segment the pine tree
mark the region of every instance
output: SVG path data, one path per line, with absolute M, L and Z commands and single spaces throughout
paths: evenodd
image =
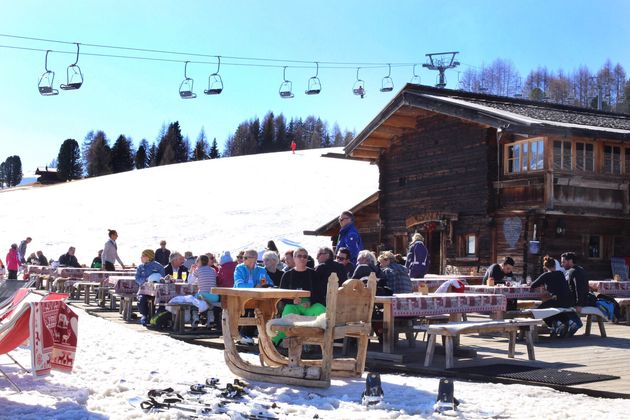
M 57 158 L 57 175 L 60 180 L 66 181 L 81 178 L 83 171 L 81 160 L 81 153 L 79 145 L 77 141 L 73 139 L 66 139 L 61 146 Z
M 246 143 L 244 145 L 243 155 L 248 155 L 257 153 L 258 148 L 260 143 L 260 122 L 258 118 L 256 118 L 250 122 L 249 127 L 247 139 Z
M 86 171 L 83 173 L 87 175 L 87 169 L 89 162 L 89 153 L 92 142 L 96 134 L 92 129 L 86 135 L 83 142 L 81 150 L 82 156 L 83 167 Z
M 19 156 L 15 155 L 7 158 L 5 162 L 5 170 L 6 185 L 9 187 L 17 186 L 21 182 L 23 177 L 21 160 Z
M 206 137 L 205 130 L 202 128 L 199 134 L 194 148 L 192 153 L 191 160 L 195 161 L 204 160 L 208 158 L 208 150 L 209 146 Z
M 149 162 L 148 157 L 148 151 L 149 147 L 146 139 L 143 139 L 140 143 L 137 151 L 135 157 L 135 165 L 136 169 L 143 169 L 147 167 Z
M 271 152 L 275 150 L 274 137 L 275 132 L 274 125 L 274 116 L 273 112 L 269 112 L 263 119 L 262 128 L 260 136 L 260 143 L 258 149 L 258 153 L 266 153 Z
M 111 150 L 108 144 L 108 141 L 104 132 L 99 130 L 95 135 L 91 143 L 88 155 L 87 175 L 90 177 L 100 176 L 112 173 L 111 164 Z
M 148 167 L 153 167 L 158 166 L 158 162 L 157 158 L 158 154 L 158 149 L 156 145 L 152 144 L 149 149 L 147 156 Z
M 6 171 L 6 164 L 7 163 L 3 162 L 1 163 L 0 164 L 0 188 L 4 188 L 6 184 L 7 180 Z
M 283 151 L 289 149 L 290 143 L 288 140 L 287 131 L 286 121 L 283 115 L 279 114 L 275 119 L 274 126 L 275 124 L 275 130 L 274 151 Z
M 130 141 L 125 136 L 121 134 L 114 144 L 111 150 L 111 168 L 113 173 L 119 173 L 129 171 L 134 168 L 134 158 L 131 147 Z
M 219 150 L 218 147 L 216 137 L 215 137 L 210 148 L 209 157 L 211 159 L 215 159 L 220 158 Z

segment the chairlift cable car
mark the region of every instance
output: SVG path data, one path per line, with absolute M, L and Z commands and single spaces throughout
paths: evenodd
M 413 75 L 411 80 L 410 83 L 417 84 L 421 84 L 421 78 L 420 76 L 416 74 L 416 66 L 419 64 L 414 64 L 413 67 Z
M 194 80 L 187 76 L 187 64 L 190 62 L 186 60 L 185 65 L 184 80 L 180 83 L 179 94 L 182 99 L 192 99 L 198 96 L 193 92 Z
M 318 72 L 319 66 L 318 62 L 315 62 L 316 66 L 316 75 L 308 79 L 307 89 L 304 94 L 311 95 L 316 95 L 320 93 L 321 91 L 321 83 L 318 77 Z
M 382 85 L 380 91 L 383 92 L 390 92 L 393 90 L 394 86 L 393 81 L 391 77 L 391 64 L 388 63 L 388 75 L 382 78 Z
M 54 77 L 55 73 L 47 68 L 47 63 L 48 53 L 52 50 L 47 50 L 45 57 L 45 71 L 42 75 L 39 80 L 38 87 L 39 93 L 43 96 L 51 96 L 58 95 L 58 90 L 53 88 Z
M 353 94 L 359 96 L 363 99 L 366 93 L 365 86 L 365 82 L 361 79 L 359 77 L 359 73 L 360 67 L 357 67 L 356 78 L 356 80 L 353 86 Z
M 223 89 L 223 84 L 222 79 L 219 73 L 221 64 L 220 59 L 221 57 L 217 55 L 218 63 L 216 72 L 210 75 L 208 81 L 208 89 L 203 91 L 207 95 L 217 95 L 221 93 Z
M 281 98 L 287 99 L 295 97 L 292 91 L 292 82 L 286 79 L 286 70 L 287 66 L 283 66 L 283 81 L 280 86 L 279 90 L 279 94 Z
M 80 50 L 79 43 L 76 43 L 77 49 L 76 59 L 74 63 L 68 66 L 67 71 L 67 84 L 61 84 L 60 88 L 64 90 L 77 90 L 82 86 L 83 82 L 83 76 L 80 67 L 78 66 L 79 54 Z

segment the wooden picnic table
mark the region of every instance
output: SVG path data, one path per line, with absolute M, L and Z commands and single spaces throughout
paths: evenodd
M 140 287 L 138 293 L 154 297 L 154 305 L 163 304 L 167 304 L 173 297 L 185 295 L 190 295 L 196 293 L 197 289 L 198 289 L 196 285 L 181 282 L 175 283 L 163 283 L 145 282 Z
M 396 317 L 418 317 L 447 314 L 452 315 L 453 320 L 462 314 L 481 312 L 505 312 L 507 303 L 507 299 L 502 294 L 486 294 L 436 293 L 425 295 L 409 293 L 411 294 L 398 294 L 391 296 L 376 296 L 375 303 L 382 304 L 384 309 L 383 318 L 383 353 L 392 353 L 394 349 L 394 322 Z
M 110 276 L 134 275 L 136 270 L 123 270 L 115 271 L 95 270 L 90 271 L 83 271 L 83 279 L 86 281 L 101 281 L 106 280 Z
M 90 271 L 95 269 L 84 267 L 58 267 L 54 272 L 55 276 L 59 277 L 72 278 L 78 278 L 82 279 L 84 271 Z
M 101 286 L 101 282 L 79 281 L 73 284 L 77 288 L 77 292 L 80 297 L 81 289 L 83 289 L 84 293 L 84 301 L 85 305 L 89 305 L 90 304 L 90 300 L 91 292 L 92 287 L 99 287 Z
M 232 288 L 214 287 L 211 292 L 221 296 L 221 303 L 223 308 L 222 323 L 222 329 L 225 347 L 224 355 L 226 363 L 233 373 L 242 377 L 251 378 L 255 377 L 259 380 L 264 380 L 265 376 L 271 377 L 286 376 L 286 384 L 291 384 L 294 377 L 308 373 L 302 368 L 293 368 L 286 366 L 260 366 L 254 365 L 242 359 L 238 352 L 235 343 L 240 337 L 238 326 L 249 326 L 258 325 L 260 331 L 260 325 L 264 325 L 275 315 L 278 302 L 283 299 L 293 299 L 297 297 L 310 297 L 310 292 L 305 290 L 296 290 L 273 288 Z M 256 308 L 262 319 L 256 322 L 256 318 L 243 317 L 245 310 Z M 265 353 L 265 347 L 259 340 L 259 349 L 261 353 L 261 360 L 274 360 L 271 356 Z
M 482 274 L 464 275 L 458 274 L 452 275 L 448 275 L 426 274 L 423 279 L 426 280 L 440 280 L 444 281 L 453 279 L 462 280 L 467 284 L 472 285 L 481 285 L 483 281 L 484 275 Z
M 596 292 L 604 294 L 613 297 L 630 297 L 630 281 L 599 280 L 593 281 L 592 279 L 589 283 L 589 287 Z
M 504 295 L 508 299 L 516 299 L 539 300 L 548 296 L 548 294 L 544 288 L 539 288 L 532 290 L 528 285 L 510 286 L 506 286 L 501 284 L 496 286 L 474 285 L 466 285 L 464 291 L 465 293 L 498 294 Z

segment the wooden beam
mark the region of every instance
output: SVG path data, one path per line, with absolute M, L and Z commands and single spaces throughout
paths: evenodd
M 361 147 L 366 146 L 373 146 L 383 148 L 387 148 L 391 145 L 392 141 L 392 137 L 384 138 L 375 138 L 371 136 L 365 140 L 361 146 Z
M 376 160 L 379 158 L 380 154 L 379 152 L 370 151 L 368 150 L 364 150 L 361 148 L 357 148 L 350 153 L 352 157 L 369 159 L 372 160 Z
M 388 126 L 392 126 L 400 128 L 404 128 L 415 129 L 417 125 L 416 123 L 416 119 L 411 117 L 404 117 L 395 115 L 388 118 L 385 122 Z
M 402 135 L 409 132 L 413 131 L 412 129 L 408 128 L 399 127 L 389 124 L 387 122 L 377 128 L 372 134 L 378 133 L 384 135 L 390 136 Z

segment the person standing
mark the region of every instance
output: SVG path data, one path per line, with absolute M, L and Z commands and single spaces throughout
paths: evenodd
M 406 259 L 405 265 L 408 270 L 409 278 L 424 278 L 424 277 L 428 270 L 429 256 L 428 250 L 424 242 L 424 237 L 419 233 L 417 232 L 412 235 L 412 243 L 410 244 Z
M 158 248 L 155 252 L 155 261 L 156 261 L 164 266 L 165 266 L 169 263 L 170 259 L 169 259 L 171 252 L 171 251 L 166 248 L 166 242 L 167 241 L 163 240 L 160 243 L 160 248 Z
M 31 236 L 26 238 L 26 239 L 21 241 L 18 249 L 19 259 L 22 264 L 26 264 L 26 252 L 27 246 L 32 240 Z
M 572 304 L 579 312 L 583 306 L 589 306 L 588 300 L 589 292 L 589 285 L 585 270 L 580 266 L 576 264 L 576 254 L 573 252 L 566 252 L 561 255 L 561 265 L 566 271 L 565 276 L 571 294 Z M 576 313 L 568 313 L 567 334 L 571 337 L 583 325 L 579 317 Z
M 363 250 L 363 243 L 358 231 L 355 226 L 355 217 L 351 211 L 343 211 L 338 220 L 341 228 L 338 237 L 338 241 L 335 249 L 339 249 L 343 247 L 347 248 L 350 252 L 352 264 L 356 264 L 357 258 L 359 251 Z
M 294 140 L 291 142 L 291 146 L 292 154 L 295 154 L 296 146 L 297 146 L 295 141 Z
M 17 280 L 17 275 L 19 268 L 21 265 L 17 244 L 13 243 L 6 257 L 6 266 L 8 274 L 8 279 L 12 279 Z
M 108 229 L 109 240 L 104 244 L 103 252 L 101 257 L 103 262 L 103 266 L 104 270 L 109 271 L 115 271 L 115 263 L 117 260 L 124 269 L 124 265 L 119 257 L 117 251 L 117 246 L 116 241 L 118 237 L 117 230 Z

